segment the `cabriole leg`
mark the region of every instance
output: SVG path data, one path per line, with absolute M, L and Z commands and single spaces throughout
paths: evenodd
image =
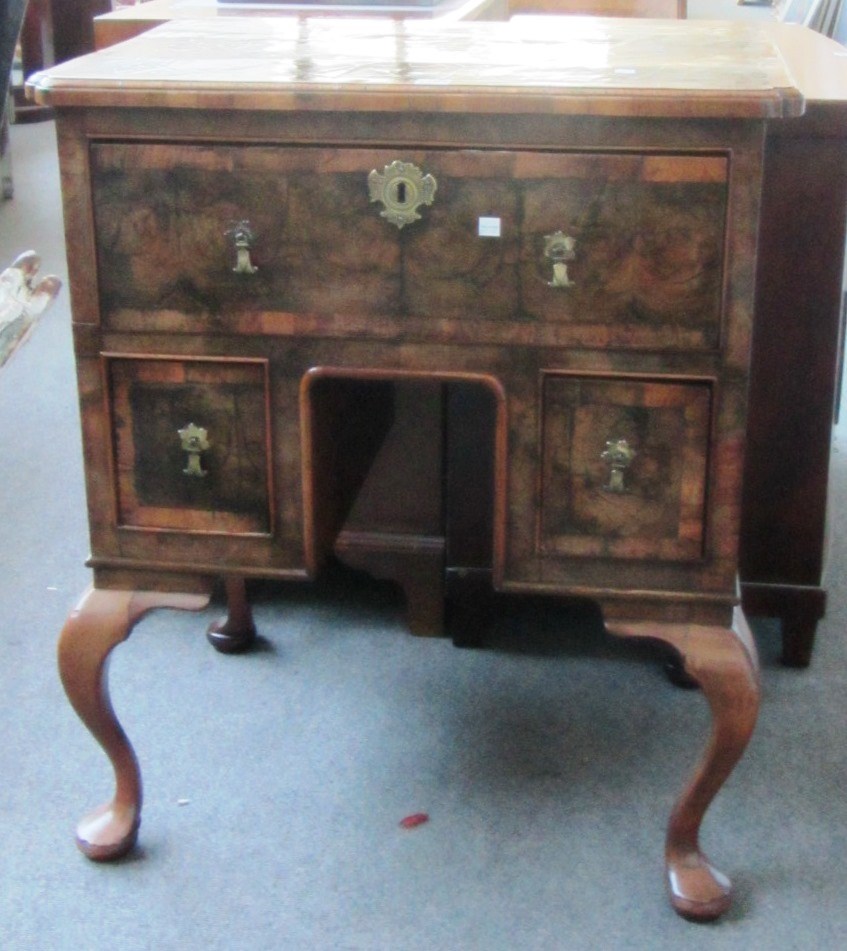
M 710 865 L 699 846 L 699 832 L 705 812 L 743 754 L 756 722 L 760 694 L 757 657 L 753 641 L 743 615 L 739 608 L 732 628 L 689 625 L 634 623 L 613 623 L 608 626 L 612 634 L 624 637 L 641 637 L 662 641 L 673 647 L 681 657 L 684 670 L 701 688 L 710 706 L 713 724 L 709 743 L 690 781 L 674 807 L 668 827 L 666 849 L 668 883 L 672 905 L 679 914 L 689 919 L 705 921 L 719 917 L 731 904 L 731 885 L 729 879 Z
M 59 639 L 58 654 L 60 676 L 69 701 L 80 718 L 106 753 L 114 769 L 116 786 L 114 798 L 82 819 L 77 828 L 77 843 L 82 852 L 92 860 L 103 861 L 117 858 L 127 853 L 135 843 L 140 822 L 142 791 L 140 771 L 133 748 L 116 717 L 110 699 L 108 684 L 108 662 L 111 651 L 128 637 L 134 626 L 148 610 L 163 607 L 191 610 L 201 610 L 209 600 L 203 595 L 89 589 L 67 619 Z

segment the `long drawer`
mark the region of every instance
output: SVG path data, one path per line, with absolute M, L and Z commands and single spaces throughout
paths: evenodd
M 347 333 L 380 337 L 622 348 L 716 349 L 720 346 L 729 163 L 726 155 L 607 152 L 405 151 L 353 148 L 97 143 L 92 146 L 91 156 L 101 321 L 118 330 Z

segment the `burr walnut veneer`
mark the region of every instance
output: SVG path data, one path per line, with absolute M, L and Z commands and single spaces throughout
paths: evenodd
M 139 766 L 109 704 L 105 660 L 145 611 L 154 606 L 196 607 L 213 579 L 225 577 L 231 612 L 209 635 L 222 651 L 244 647 L 254 633 L 243 578 L 311 578 L 337 550 L 401 399 L 425 402 L 437 391 L 479 407 L 479 424 L 460 436 L 493 478 L 478 489 L 490 509 L 489 573 L 498 590 L 592 598 L 614 635 L 664 640 L 702 687 L 713 711 L 714 735 L 670 819 L 666 850 L 670 898 L 680 914 L 702 919 L 718 916 L 729 904 L 729 882 L 702 856 L 697 839 L 702 815 L 745 748 L 757 714 L 756 656 L 738 604 L 737 566 L 746 398 L 765 124 L 801 113 L 804 105 L 769 38 L 741 25 L 599 20 L 447 25 L 373 20 L 248 19 L 224 23 L 174 23 L 32 78 L 34 95 L 57 109 L 95 584 L 71 616 L 60 640 L 60 667 L 68 696 L 115 765 L 117 796 L 78 826 L 78 843 L 91 858 L 112 858 L 132 847 L 141 817 Z M 413 603 L 442 584 L 405 568 L 411 550 L 398 529 L 396 546 L 381 549 L 379 569 L 401 579 Z M 450 591 L 460 609 L 474 587 L 459 576 Z M 444 565 L 437 539 L 431 564 Z
M 807 104 L 803 117 L 788 123 L 770 123 L 766 135 L 759 254 L 739 557 L 742 603 L 748 615 L 774 616 L 781 620 L 784 663 L 800 667 L 810 662 L 816 628 L 825 611 L 828 471 L 840 349 L 845 225 L 847 219 L 847 58 L 841 45 L 813 31 L 775 21 L 775 13 L 760 6 L 733 7 L 733 17 L 754 18 L 772 36 Z M 427 546 L 417 546 L 418 578 L 426 574 L 428 592 L 445 573 L 441 564 L 443 521 L 452 521 L 448 574 L 467 573 L 469 556 L 477 566 L 490 564 L 490 521 L 480 489 L 479 468 L 472 475 L 473 486 L 460 503 L 440 511 L 441 494 L 431 492 L 429 475 L 408 464 L 411 456 L 420 470 L 421 432 L 427 431 L 427 454 L 453 471 L 453 497 L 459 496 L 461 440 L 446 440 L 438 425 L 448 415 L 454 433 L 468 426 L 479 435 L 477 408 L 466 392 L 451 400 L 446 389 L 423 400 L 419 386 L 413 399 L 398 399 L 392 429 L 347 528 L 339 536 L 336 547 L 365 566 L 397 564 L 396 538 L 391 526 L 427 533 Z M 97 47 L 107 46 L 173 19 L 221 19 L 254 15 L 291 15 L 284 6 L 219 3 L 214 0 L 152 0 L 95 18 Z M 559 11 L 611 16 L 716 18 L 729 16 L 730 0 L 695 12 L 675 0 L 575 0 L 554 4 Z M 409 7 L 391 16 L 427 15 L 450 19 L 504 19 L 521 9 L 541 10 L 547 0 L 470 0 L 464 3 Z M 419 584 L 409 621 L 418 630 L 440 628 L 442 591 L 427 598 Z M 384 500 L 391 485 L 413 485 L 417 509 L 385 507 Z M 459 544 L 456 518 L 460 518 L 469 538 Z M 473 518 L 468 517 L 470 501 L 478 502 Z M 310 16 L 319 13 L 320 5 L 309 7 Z

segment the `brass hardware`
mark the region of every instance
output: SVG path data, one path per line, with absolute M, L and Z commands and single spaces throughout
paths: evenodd
M 232 238 L 236 252 L 236 263 L 233 272 L 241 274 L 254 274 L 259 269 L 251 263 L 250 252 L 255 240 L 249 221 L 243 220 L 236 223 L 226 234 Z
M 181 442 L 182 450 L 188 454 L 186 467 L 182 470 L 185 475 L 193 477 L 206 477 L 207 471 L 201 468 L 201 453 L 211 448 L 206 428 L 196 426 L 193 422 L 178 431 Z
M 565 234 L 561 231 L 557 231 L 552 234 L 544 236 L 544 255 L 553 262 L 553 279 L 547 282 L 549 287 L 564 288 L 573 286 L 575 282 L 570 279 L 568 272 L 568 262 L 573 261 L 575 256 L 576 239 Z
M 421 218 L 417 210 L 420 205 L 432 205 L 437 185 L 436 179 L 431 174 L 424 174 L 413 164 L 395 160 L 380 173 L 375 169 L 370 172 L 368 178 L 368 187 L 371 202 L 382 202 L 385 208 L 379 213 L 399 229 Z
M 623 493 L 627 490 L 624 481 L 624 472 L 632 462 L 637 453 L 630 447 L 626 439 L 619 439 L 606 441 L 606 448 L 601 454 L 601 459 L 610 466 L 609 480 L 604 489 L 611 492 Z

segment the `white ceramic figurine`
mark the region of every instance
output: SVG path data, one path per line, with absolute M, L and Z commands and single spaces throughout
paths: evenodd
M 0 366 L 25 338 L 27 333 L 37 317 L 44 312 L 57 295 L 61 287 L 60 278 L 50 275 L 38 279 L 41 258 L 33 251 L 26 251 L 19 255 L 0 275 Z

